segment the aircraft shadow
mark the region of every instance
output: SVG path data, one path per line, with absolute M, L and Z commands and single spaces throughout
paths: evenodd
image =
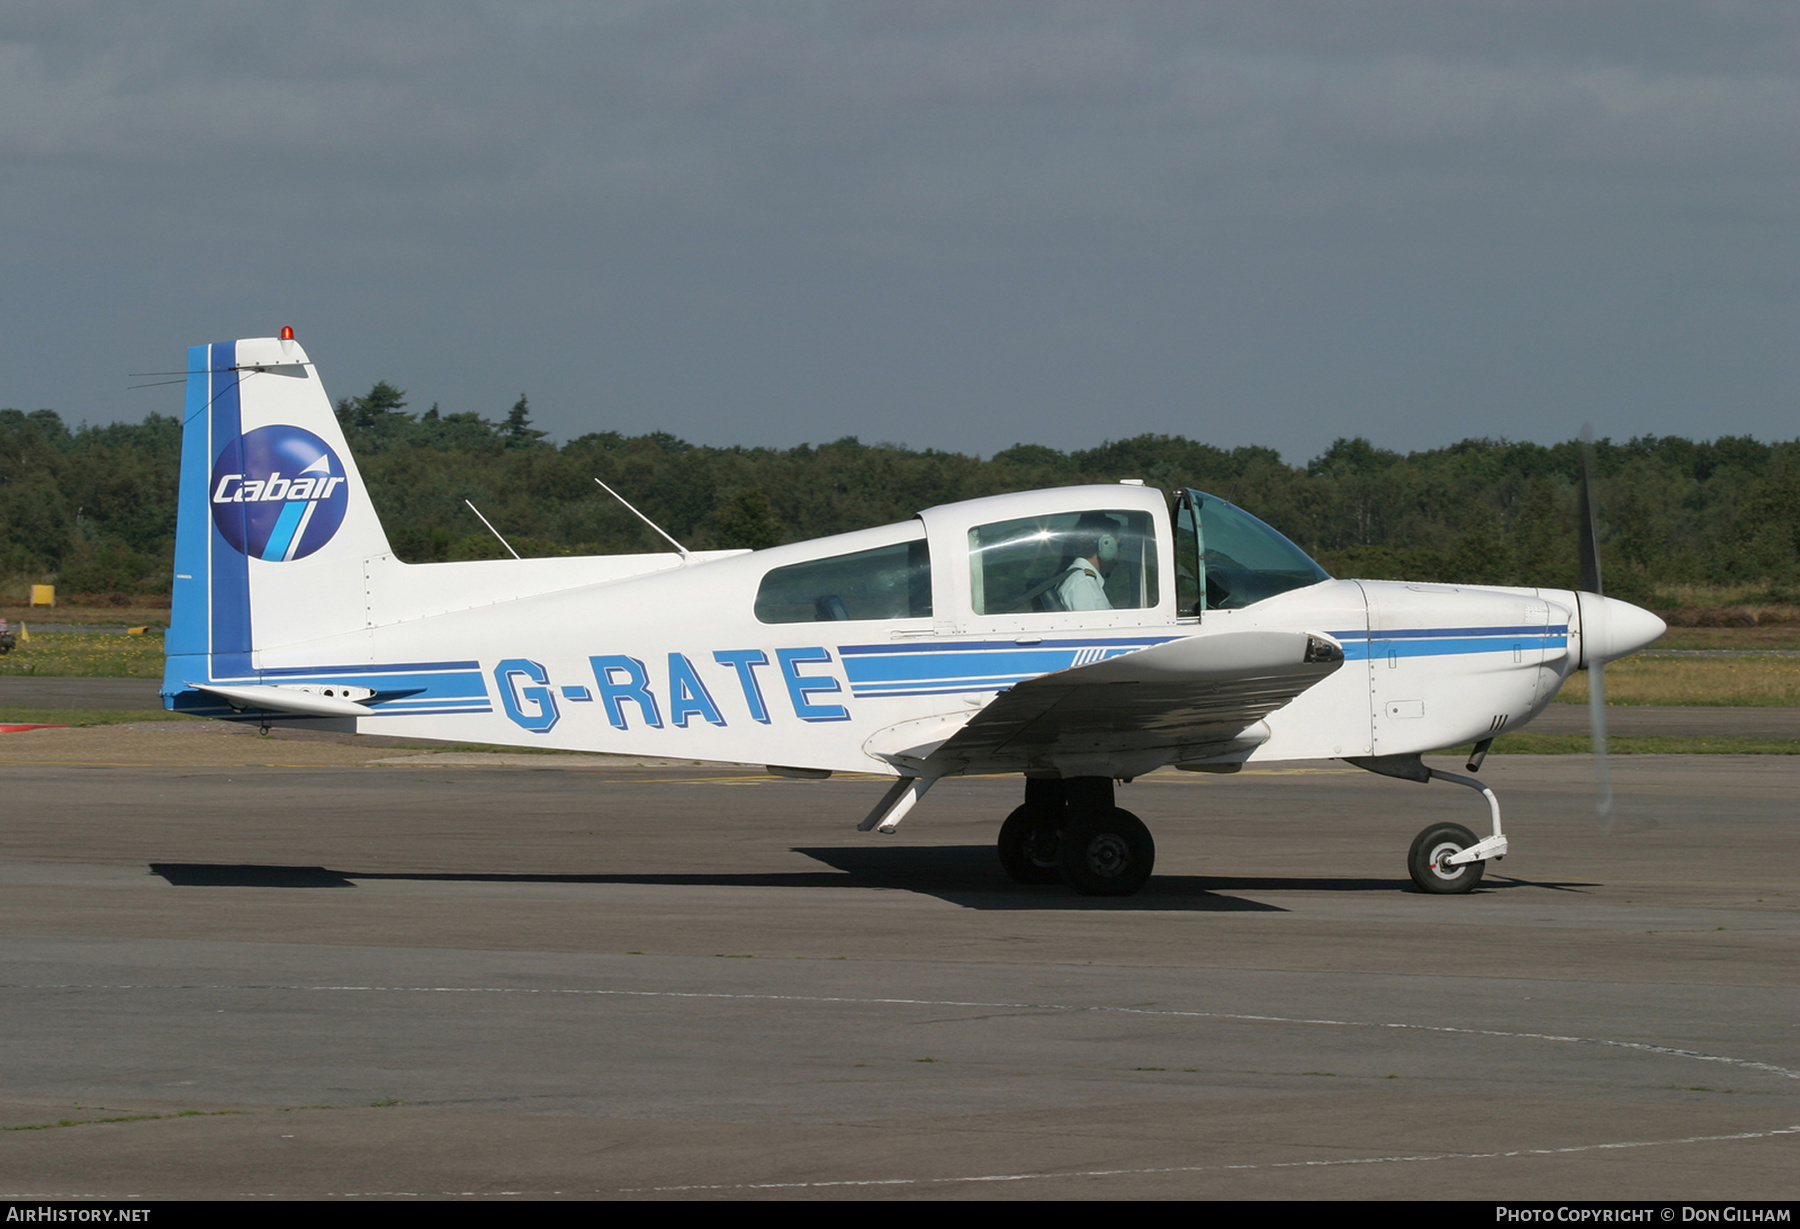
M 969 846 L 797 847 L 793 849 L 829 870 L 731 873 L 600 873 L 368 872 L 321 867 L 254 864 L 152 863 L 149 870 L 173 886 L 299 889 L 354 888 L 358 881 L 396 881 L 681 886 L 714 886 L 906 890 L 932 896 L 963 907 L 986 910 L 1068 910 L 1230 912 L 1287 912 L 1282 906 L 1234 894 L 1293 891 L 1376 893 L 1414 891 L 1409 882 L 1400 878 L 1211 876 L 1155 875 L 1137 896 L 1120 899 L 1077 897 L 1061 885 L 1026 886 L 1010 883 L 998 866 L 991 845 Z M 1557 886 L 1501 879 L 1484 883 L 1482 889 Z
M 1215 882 L 1188 876 L 1155 876 L 1137 896 L 1119 899 L 1074 896 L 1062 885 L 1016 885 L 1004 876 L 989 846 L 957 847 L 929 846 L 875 850 L 798 849 L 834 869 L 796 872 L 580 874 L 576 873 L 368 872 L 321 867 L 242 864 L 151 863 L 149 870 L 173 886 L 302 889 L 354 888 L 361 882 L 389 880 L 455 883 L 563 884 L 868 889 L 903 890 L 933 896 L 962 907 L 986 910 L 1238 911 L 1285 912 L 1279 906 L 1215 893 Z M 1366 881 L 1364 889 L 1393 890 L 1401 885 L 1391 881 Z

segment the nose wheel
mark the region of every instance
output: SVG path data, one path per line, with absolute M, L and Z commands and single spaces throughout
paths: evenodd
M 1424 892 L 1434 894 L 1458 894 L 1470 892 L 1481 881 L 1486 863 L 1482 861 L 1455 863 L 1450 860 L 1479 843 L 1470 829 L 1454 823 L 1440 823 L 1426 828 L 1413 840 L 1408 859 L 1409 872 L 1414 883 Z

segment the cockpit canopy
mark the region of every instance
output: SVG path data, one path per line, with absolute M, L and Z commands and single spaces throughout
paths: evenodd
M 1191 488 L 1178 494 L 1175 521 L 1177 606 L 1182 617 L 1193 617 L 1208 609 L 1237 609 L 1282 593 L 1331 579 L 1310 556 L 1279 532 L 1234 504 Z
M 763 624 L 937 620 L 947 628 L 960 628 L 967 617 L 985 631 L 1035 632 L 1070 627 L 1114 627 L 1200 618 L 1206 610 L 1233 610 L 1330 578 L 1299 546 L 1232 503 L 1193 489 L 1175 492 L 1172 523 L 1166 496 L 1138 484 L 1083 487 L 995 496 L 927 509 L 916 520 L 773 550 L 754 597 L 754 616 Z

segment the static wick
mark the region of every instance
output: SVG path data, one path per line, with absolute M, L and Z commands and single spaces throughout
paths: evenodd
M 671 544 L 685 561 L 689 556 L 689 551 L 669 534 L 600 479 L 594 478 L 595 482 L 647 525 Z
M 475 506 L 470 500 L 465 499 L 465 503 L 516 560 L 522 559 L 500 533 Z

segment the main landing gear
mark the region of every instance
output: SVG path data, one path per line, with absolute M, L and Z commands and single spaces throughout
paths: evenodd
M 1156 849 L 1149 830 L 1136 816 L 1114 805 L 1114 782 L 1108 777 L 1059 779 L 1026 778 L 1026 800 L 1003 824 L 998 841 L 998 857 L 1006 873 L 1016 882 L 1033 885 L 1062 881 L 1079 894 L 1094 896 L 1130 896 L 1141 889 L 1153 870 Z

